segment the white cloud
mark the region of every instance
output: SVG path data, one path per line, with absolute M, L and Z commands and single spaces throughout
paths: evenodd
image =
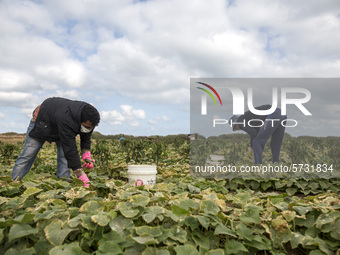
M 0 69 L 0 82 L 1 86 L 0 89 L 2 91 L 8 91 L 12 90 L 21 91 L 34 91 L 38 89 L 39 89 L 39 87 L 34 78 L 30 75 L 25 72 L 21 72 L 17 70 Z
M 1 92 L 0 90 L 0 106 L 5 107 L 13 106 L 17 106 L 18 104 L 22 106 L 32 106 L 38 101 L 38 97 L 36 96 L 31 95 L 33 94 L 22 92 Z
M 138 126 L 141 124 L 137 121 L 140 120 L 145 119 L 146 117 L 145 111 L 140 109 L 135 110 L 132 106 L 128 105 L 121 105 L 120 108 L 120 112 L 116 110 L 108 111 L 103 111 L 100 113 L 101 117 L 102 120 L 112 125 L 121 125 Z
M 181 89 L 186 82 L 188 82 L 187 75 L 176 63 L 160 57 L 150 55 L 140 46 L 124 38 L 110 40 L 102 44 L 98 48 L 98 53 L 89 58 L 87 64 L 87 68 L 92 71 L 92 78 L 91 82 L 99 81 L 106 90 L 113 91 L 121 95 L 126 96 L 144 101 L 152 100 L 155 102 L 174 103 L 173 98 L 168 96 L 168 92 L 177 89 Z M 188 95 L 184 97 L 176 97 L 182 99 L 188 100 Z
M 160 122 L 171 122 L 172 120 L 168 117 L 164 115 L 160 117 L 159 116 L 152 119 L 150 119 L 149 118 L 148 123 L 154 125 L 159 123 Z
M 86 72 L 83 64 L 78 60 L 73 58 L 68 49 L 57 40 L 66 28 L 61 28 L 56 24 L 51 15 L 51 11 L 43 4 L 39 4 L 29 1 L 2 1 L 0 4 L 0 29 L 3 35 L 0 41 L 0 46 L 2 50 L 2 56 L 0 60 L 0 91 L 11 92 L 11 96 L 0 104 L 15 101 L 18 108 L 27 106 L 26 98 L 33 98 L 42 97 L 36 101 L 41 101 L 43 97 L 51 91 L 55 92 L 57 90 L 82 87 L 86 78 Z M 35 94 L 34 96 L 27 94 L 29 93 Z M 21 100 L 15 100 L 18 96 Z M 34 102 L 28 104 L 34 104 Z
M 69 99 L 73 99 L 74 100 L 79 98 L 79 94 L 77 90 L 65 90 L 67 91 L 61 90 L 57 90 L 53 96 L 69 98 Z
M 148 123 L 149 121 L 149 124 L 157 124 L 158 122 L 158 120 L 154 119 L 149 119 Z
M 162 120 L 167 121 L 172 121 L 169 117 L 165 116 L 162 116 Z

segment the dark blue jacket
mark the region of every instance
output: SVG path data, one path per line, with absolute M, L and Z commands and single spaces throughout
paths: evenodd
M 76 143 L 76 136 L 80 134 L 81 144 L 81 150 L 90 150 L 91 140 L 90 140 L 93 130 L 89 133 L 82 133 L 80 132 L 81 120 L 81 111 L 87 103 L 80 101 L 75 101 L 63 98 L 53 97 L 45 100 L 41 105 L 37 119 L 34 128 L 29 134 L 30 137 L 41 141 L 56 142 L 60 142 L 66 158 L 68 162 L 68 167 L 74 170 L 81 168 L 80 155 L 79 155 Z

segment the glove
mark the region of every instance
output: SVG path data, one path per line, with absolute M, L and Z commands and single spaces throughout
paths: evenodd
M 91 155 L 90 151 L 86 151 L 88 152 L 85 152 L 82 156 L 83 161 L 85 162 L 82 166 L 82 167 L 89 169 L 94 167 L 93 162 L 94 164 L 95 160 L 91 159 Z
M 89 183 L 89 180 L 86 174 L 84 174 L 79 177 L 77 178 L 82 181 L 83 181 L 84 185 L 84 187 L 88 188 L 89 186 L 88 181 Z

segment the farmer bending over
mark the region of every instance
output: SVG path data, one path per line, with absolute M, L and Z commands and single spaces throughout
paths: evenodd
M 84 182 L 85 188 L 90 185 L 86 183 L 90 180 L 82 169 L 82 167 L 76 143 L 76 136 L 80 134 L 81 144 L 80 142 L 82 158 L 84 162 L 83 167 L 90 169 L 94 167 L 90 151 L 91 140 L 90 140 L 94 127 L 98 125 L 100 118 L 98 111 L 91 105 L 85 102 L 79 101 L 73 101 L 65 98 L 53 97 L 46 100 L 34 110 L 33 115 L 27 130 L 24 147 L 22 153 L 18 158 L 13 169 L 11 176 L 13 180 L 19 179 L 20 180 L 28 173 L 38 153 L 45 141 L 51 142 L 55 142 L 57 146 L 57 177 L 69 179 L 70 175 L 70 167 L 76 177 Z M 91 162 L 86 164 L 85 160 Z
M 266 143 L 271 136 L 271 149 L 273 162 L 279 163 L 280 152 L 283 138 L 285 130 L 285 127 L 280 123 L 284 120 L 287 119 L 287 115 L 281 115 L 281 109 L 277 108 L 272 114 L 268 115 L 256 115 L 249 111 L 245 112 L 245 114 L 239 116 L 235 115 L 231 117 L 230 122 L 232 125 L 234 131 L 238 130 L 242 130 L 249 134 L 250 138 L 250 146 L 254 156 L 255 164 L 262 164 L 262 154 Z M 260 110 L 267 110 L 271 108 L 271 105 L 263 105 L 255 108 L 255 109 Z M 262 122 L 264 124 L 261 126 Z

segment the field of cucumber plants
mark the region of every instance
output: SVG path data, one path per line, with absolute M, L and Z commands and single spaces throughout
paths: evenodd
M 91 182 L 90 188 L 83 187 L 82 182 L 72 177 L 69 182 L 56 178 L 56 147 L 52 144 L 45 144 L 29 174 L 20 182 L 11 180 L 10 174 L 17 157 L 21 152 L 24 143 L 0 142 L 0 254 L 52 254 L 132 254 L 157 255 L 176 254 L 183 255 L 206 254 L 212 255 L 235 254 L 296 254 L 325 255 L 340 254 L 340 179 L 302 178 L 268 179 L 262 178 L 204 179 L 190 176 L 190 142 L 173 136 L 172 139 L 147 140 L 130 140 L 122 141 L 105 139 L 93 141 L 92 154 L 97 166 L 92 170 L 86 170 Z M 340 158 L 339 140 L 327 140 L 327 138 L 316 138 L 309 141 L 292 137 L 283 145 L 282 154 L 284 163 L 299 162 L 313 164 L 321 160 L 333 163 L 337 169 Z M 157 183 L 153 186 L 135 186 L 127 181 L 127 163 L 157 163 Z M 229 139 L 221 153 L 235 164 L 245 163 L 249 139 L 235 140 Z M 268 147 L 263 158 L 270 157 Z

